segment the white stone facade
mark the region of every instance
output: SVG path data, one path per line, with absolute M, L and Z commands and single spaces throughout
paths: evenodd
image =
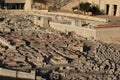
M 0 9 L 19 9 L 30 10 L 31 8 L 32 0 L 1 0 L 0 3 Z
M 24 9 L 26 10 L 30 10 L 31 8 L 32 0 L 26 0 L 25 6 Z
M 100 11 L 101 9 L 106 15 L 115 16 L 120 16 L 120 0 L 88 0 L 88 2 L 95 4 L 96 4 L 100 7 Z

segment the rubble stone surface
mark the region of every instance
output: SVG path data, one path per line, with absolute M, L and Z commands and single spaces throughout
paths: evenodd
M 35 16 L 25 14 L 27 15 L 6 15 L 6 17 L 4 17 L 4 21 L 0 22 L 0 28 L 1 26 L 0 33 L 0 66 L 6 68 L 28 72 L 29 72 L 33 69 L 37 69 L 37 75 L 40 75 L 48 80 L 119 80 L 120 78 L 120 50 L 119 45 L 116 45 L 108 44 L 93 40 L 88 40 L 85 38 L 71 33 L 65 33 L 49 28 L 40 27 L 40 26 L 34 24 L 34 18 Z M 62 17 L 57 17 L 57 19 L 61 21 Z M 49 76 L 47 75 L 49 72 Z

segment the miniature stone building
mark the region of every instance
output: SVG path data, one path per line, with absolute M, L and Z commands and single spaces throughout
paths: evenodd
M 0 9 L 21 9 L 30 10 L 31 8 L 31 2 L 33 1 L 29 0 L 0 0 Z
M 102 10 L 106 15 L 115 16 L 120 16 L 120 6 L 119 5 L 120 1 L 118 0 L 89 0 L 87 1 L 93 4 L 97 4 L 99 6 L 100 10 Z

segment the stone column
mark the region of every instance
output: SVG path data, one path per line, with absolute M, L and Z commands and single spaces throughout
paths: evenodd
M 19 9 L 21 9 L 21 4 L 19 4 Z
M 49 19 L 45 17 L 42 18 L 43 27 L 50 27 L 49 24 Z
M 75 20 L 72 20 L 71 23 L 72 26 L 75 26 Z
M 116 16 L 120 16 L 120 5 L 117 5 L 117 9 Z
M 15 4 L 15 9 L 17 9 L 17 4 Z
M 1 8 L 1 3 L 0 5 L 0 10 Z
M 108 15 L 113 16 L 113 14 L 114 8 L 112 4 L 110 4 L 109 11 Z
M 31 10 L 31 8 L 32 0 L 26 0 L 25 3 L 24 9 L 27 10 Z

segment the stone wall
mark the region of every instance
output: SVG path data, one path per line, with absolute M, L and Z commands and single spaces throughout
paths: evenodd
M 120 32 L 120 28 L 119 27 L 117 28 L 118 27 L 112 28 L 106 28 L 96 29 L 92 28 L 94 29 L 90 28 L 80 27 L 71 25 L 63 24 L 58 23 L 50 22 L 50 27 L 63 32 L 68 31 L 73 31 L 77 32 L 75 33 L 84 37 L 91 38 L 95 38 L 93 39 L 99 40 L 106 43 L 119 43 L 120 45 L 120 40 L 119 36 Z
M 119 42 L 120 41 L 119 38 L 120 31 L 119 27 L 117 28 L 107 28 L 95 29 L 97 30 L 90 28 L 80 27 L 73 25 L 75 24 L 67 25 L 69 24 L 64 24 L 52 22 L 51 21 L 48 25 L 48 22 L 45 21 L 45 19 L 48 21 L 48 19 L 45 18 L 43 19 L 41 18 L 41 20 L 37 19 L 35 19 L 35 23 L 36 25 L 40 25 L 42 28 L 44 24 L 45 25 L 46 25 L 46 27 L 50 26 L 50 27 L 55 29 L 58 30 L 65 32 L 66 31 L 74 31 L 79 35 L 89 38 L 93 38 L 97 40 L 100 40 L 104 42 L 117 42 L 115 41 Z M 45 16 L 49 17 L 48 16 L 50 17 L 54 15 L 54 16 L 58 16 L 56 15 L 60 16 L 79 18 L 91 20 L 99 22 L 107 22 L 108 20 L 106 19 L 98 18 L 90 16 L 79 15 L 79 16 L 75 14 L 60 13 L 56 12 L 57 13 L 51 12 L 47 12 L 46 10 L 44 11 L 45 10 L 41 11 L 34 11 L 36 10 L 31 11 L 27 10 L 28 11 L 20 10 L 15 11 L 17 10 L 7 10 L 9 11 L 4 10 L 0 12 L 2 14 L 14 14 L 12 13 L 19 14 L 17 13 L 21 14 L 25 13 L 23 14 L 28 14 L 29 11 L 29 14 L 33 15 L 37 17 L 42 17 L 41 15 L 44 15 L 44 18 Z M 42 22 L 44 21 L 44 23 Z
M 118 27 L 114 27 L 116 28 L 106 28 L 96 29 L 96 39 L 104 42 L 113 43 L 119 43 L 120 45 L 120 34 L 119 36 L 120 32 L 120 28 Z
M 32 0 L 4 0 L 0 1 L 0 9 L 13 9 L 18 10 L 18 9 L 31 10 Z M 2 5 L 3 4 L 5 5 Z
M 71 24 L 65 24 L 59 23 L 59 20 L 58 22 L 54 22 L 50 21 L 49 23 L 46 23 L 45 19 L 41 17 L 41 20 L 35 20 L 35 24 L 40 25 L 42 27 L 46 27 L 50 26 L 50 27 L 63 32 L 69 31 L 73 31 L 77 32 L 75 33 L 84 37 L 88 37 L 86 38 L 91 39 L 99 40 L 106 43 L 120 43 L 120 38 L 119 37 L 120 31 L 119 27 L 116 27 L 112 28 L 114 27 L 106 28 L 91 28 L 93 27 L 92 25 L 90 29 L 90 27 L 87 27 L 83 26 L 83 27 L 79 25 L 78 27 L 73 19 L 72 21 L 71 19 Z M 46 26 L 42 25 L 45 24 L 46 24 Z
M 70 31 L 75 31 L 76 33 L 76 34 L 86 37 L 90 38 L 91 37 L 97 38 L 96 37 L 96 31 L 95 30 L 83 27 L 81 27 L 70 25 L 58 23 L 50 22 L 50 27 L 63 32 Z
M 34 20 L 34 24 L 39 25 L 41 27 L 50 27 L 49 24 L 49 19 L 46 17 L 41 17 L 43 16 L 39 17 L 35 17 Z
M 4 0 L 5 3 L 25 3 L 25 0 Z
M 118 0 L 88 0 L 89 3 L 90 1 L 90 3 L 99 5 L 101 10 L 105 12 L 103 13 L 106 13 L 106 5 L 109 5 L 109 9 L 108 14 L 109 15 L 113 16 L 114 10 L 114 5 L 117 5 L 117 9 L 115 17 L 116 16 L 120 16 L 120 1 Z
M 0 68 L 0 75 L 2 76 L 6 76 L 15 78 L 19 78 L 32 79 L 34 80 L 35 78 L 35 72 L 34 71 L 30 73 L 23 72 L 11 70 Z
M 24 9 L 27 10 L 31 10 L 31 8 L 32 0 L 26 0 L 25 6 Z
M 93 21 L 104 22 L 105 23 L 109 21 L 108 19 L 104 18 L 100 18 L 92 16 L 80 15 L 71 13 L 67 13 L 55 12 L 48 12 L 48 10 L 0 10 L 1 15 L 2 14 L 4 13 L 15 14 L 24 14 L 22 13 L 26 14 L 30 14 L 38 16 L 44 15 L 48 16 L 49 15 L 60 16 L 64 16 L 69 17 L 78 18 L 85 19 Z

